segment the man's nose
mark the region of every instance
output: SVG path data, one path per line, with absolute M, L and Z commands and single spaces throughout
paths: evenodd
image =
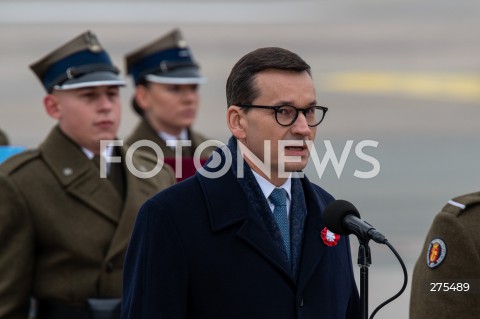
M 299 114 L 297 118 L 291 127 L 292 133 L 297 134 L 303 136 L 307 136 L 311 133 L 311 129 L 308 125 L 307 120 L 305 116 L 302 112 L 299 112 Z
M 113 102 L 109 95 L 105 94 L 101 94 L 98 98 L 98 109 L 102 111 L 106 111 L 111 110 L 114 104 L 114 100 Z

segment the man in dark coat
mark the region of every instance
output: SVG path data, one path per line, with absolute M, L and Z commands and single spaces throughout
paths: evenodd
M 265 319 L 320 318 L 325 319 L 360 318 L 358 294 L 353 274 L 348 237 L 335 235 L 326 228 L 322 217 L 325 207 L 334 198 L 320 187 L 311 183 L 301 172 L 307 163 L 310 145 L 327 109 L 318 105 L 309 66 L 296 54 L 280 48 L 261 48 L 247 54 L 234 66 L 227 82 L 227 123 L 233 136 L 228 145 L 216 150 L 208 163 L 192 177 L 158 194 L 145 203 L 139 213 L 127 253 L 124 276 L 124 298 L 122 306 L 122 319 L 140 318 Z
M 119 89 L 124 83 L 94 34 L 85 32 L 52 52 L 31 66 L 47 91 L 44 101 L 46 112 L 58 122 L 38 149 L 26 151 L 8 159 L 0 167 L 0 319 L 24 319 L 28 317 L 31 298 L 36 298 L 38 307 L 37 319 L 53 319 L 118 318 L 122 284 L 123 261 L 138 209 L 150 196 L 175 183 L 172 168 L 162 170 L 153 178 L 143 178 L 141 173 L 155 171 L 158 161 L 149 155 L 136 152 L 129 158 L 124 147 L 101 147 L 101 140 L 115 140 L 121 112 Z M 110 163 L 104 178 L 100 175 L 109 157 L 120 159 L 120 163 Z M 131 162 L 139 172 L 126 168 Z

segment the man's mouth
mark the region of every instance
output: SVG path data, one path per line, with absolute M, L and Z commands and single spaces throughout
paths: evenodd
M 287 151 L 288 150 L 295 151 L 302 151 L 306 148 L 302 146 L 286 146 Z

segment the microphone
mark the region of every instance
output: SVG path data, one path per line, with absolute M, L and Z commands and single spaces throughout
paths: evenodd
M 326 225 L 328 229 L 337 234 L 343 235 L 354 234 L 358 237 L 366 240 L 371 239 L 378 243 L 383 244 L 389 241 L 378 231 L 370 224 L 360 219 L 360 214 L 353 204 L 345 200 L 335 200 L 327 205 L 323 217 Z
M 406 288 L 408 280 L 407 270 L 403 261 L 392 245 L 388 241 L 383 234 L 379 232 L 370 224 L 360 219 L 360 214 L 353 204 L 344 200 L 335 200 L 327 205 L 323 217 L 327 228 L 337 234 L 344 235 L 355 234 L 358 238 L 360 244 L 358 258 L 358 263 L 360 267 L 360 312 L 361 318 L 369 318 L 372 319 L 380 309 L 401 295 Z M 372 313 L 370 317 L 368 317 L 368 268 L 371 263 L 370 249 L 368 245 L 369 238 L 380 244 L 384 244 L 393 252 L 400 263 L 403 271 L 404 277 L 403 285 L 399 292 L 379 305 Z

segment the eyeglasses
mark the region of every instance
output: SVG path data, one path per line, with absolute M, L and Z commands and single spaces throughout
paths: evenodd
M 302 112 L 306 119 L 308 127 L 314 127 L 319 125 L 323 120 L 328 109 L 327 107 L 319 106 L 312 106 L 305 108 L 298 108 L 290 105 L 274 106 L 248 105 L 242 104 L 237 104 L 238 106 L 246 108 L 255 108 L 270 109 L 275 111 L 275 118 L 278 124 L 282 126 L 289 126 L 293 124 L 296 120 L 298 118 L 299 112 Z

